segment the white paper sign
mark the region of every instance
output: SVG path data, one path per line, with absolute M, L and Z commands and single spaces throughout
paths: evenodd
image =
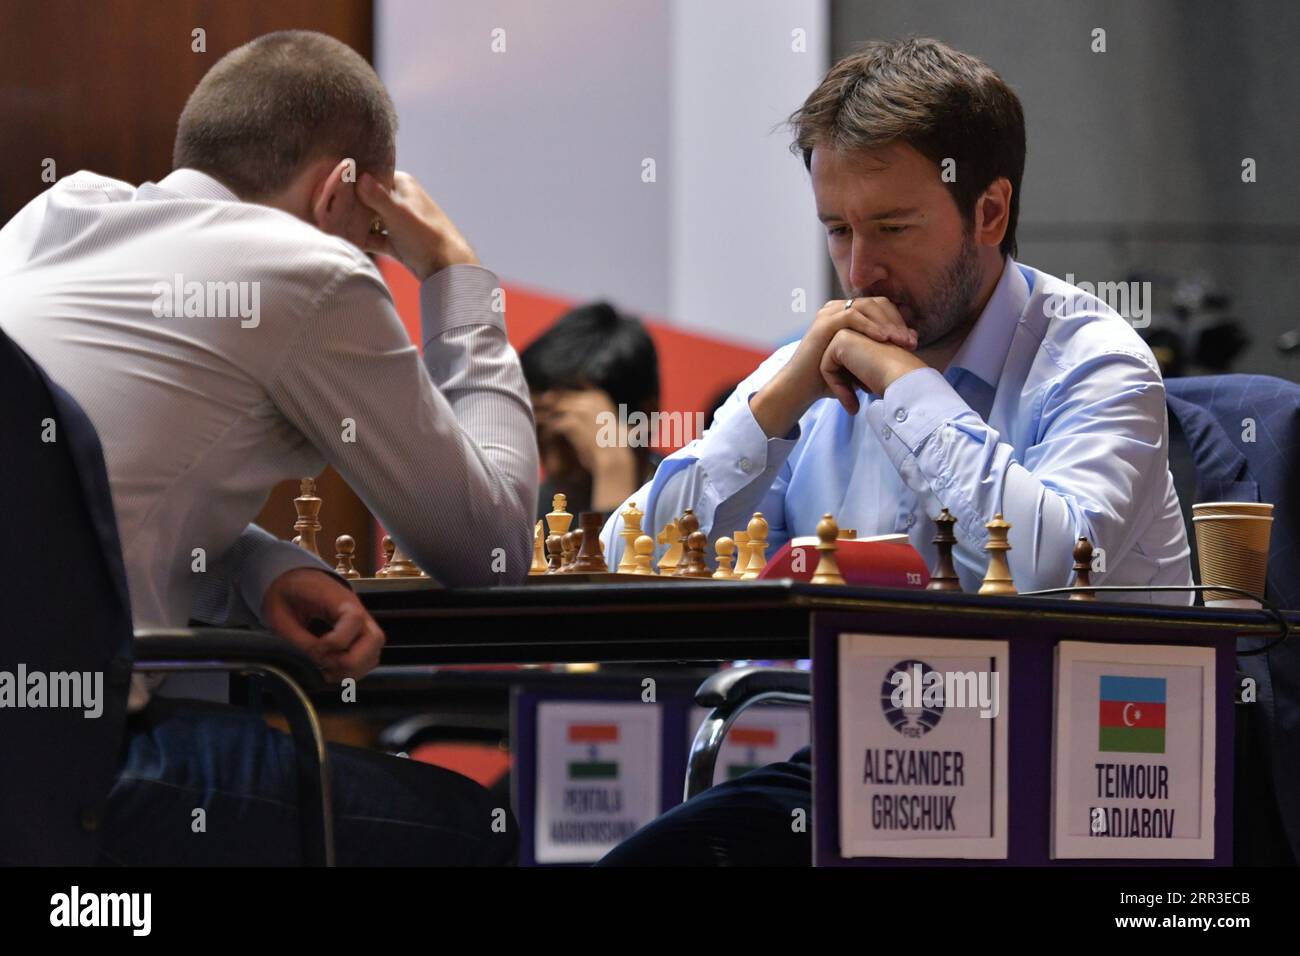
M 1008 642 L 1000 641 L 945 639 L 887 635 L 843 634 L 839 636 L 840 850 L 842 857 L 893 857 L 999 859 L 1007 856 L 1007 703 L 1010 699 Z
M 721 783 L 771 763 L 786 761 L 798 750 L 810 743 L 810 714 L 807 707 L 759 705 L 744 711 L 730 728 L 719 751 L 715 766 L 714 783 Z M 690 713 L 688 732 L 688 748 L 701 724 L 712 710 L 695 706 Z
M 537 708 L 537 796 L 534 852 L 537 863 L 593 862 L 659 814 L 661 805 L 661 711 L 657 704 L 641 703 L 542 701 Z
M 1053 858 L 1208 859 L 1214 857 L 1215 661 L 1213 648 L 1062 642 L 1057 649 L 1053 805 Z

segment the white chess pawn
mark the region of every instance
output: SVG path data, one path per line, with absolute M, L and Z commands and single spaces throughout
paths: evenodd
M 750 559 L 743 576 L 743 580 L 755 580 L 766 565 L 766 552 L 769 527 L 768 523 L 761 512 L 756 512 L 748 524 L 747 530 L 750 540 Z
M 732 566 L 734 553 L 736 549 L 736 545 L 732 538 L 724 536 L 717 539 L 715 546 L 718 566 L 712 577 L 719 580 L 737 580 L 741 576 L 734 572 Z
M 634 542 L 635 560 L 635 567 L 632 573 L 639 575 L 654 575 L 651 565 L 651 560 L 655 545 L 654 539 L 642 533 Z

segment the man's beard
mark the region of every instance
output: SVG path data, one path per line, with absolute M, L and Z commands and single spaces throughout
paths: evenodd
M 931 286 L 922 302 L 892 300 L 897 307 L 908 306 L 912 312 L 908 325 L 917 333 L 919 350 L 936 344 L 966 324 L 971 319 L 970 312 L 980 287 L 981 277 L 977 253 L 973 238 L 968 234 L 963 236 L 962 245 L 937 281 Z

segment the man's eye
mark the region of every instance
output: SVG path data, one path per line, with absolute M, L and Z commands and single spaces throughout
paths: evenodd
M 894 235 L 900 234 L 910 227 L 906 225 L 882 225 L 880 228 L 883 233 Z
M 828 231 L 828 235 L 833 236 L 841 236 L 847 234 L 847 226 L 837 226 L 829 229 Z

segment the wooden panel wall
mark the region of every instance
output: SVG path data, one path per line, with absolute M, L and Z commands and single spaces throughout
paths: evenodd
M 365 0 L 0 0 L 0 223 L 49 185 L 41 179 L 44 160 L 53 159 L 58 177 L 83 169 L 137 183 L 160 178 L 169 172 L 177 118 L 191 90 L 207 69 L 228 51 L 265 32 L 291 28 L 313 29 L 338 37 L 370 60 L 373 50 L 373 2 Z M 368 573 L 373 546 L 370 515 L 332 468 L 320 480 L 318 494 L 323 498 L 321 545 L 332 552 L 335 535 L 347 533 L 358 539 L 359 570 Z M 267 490 L 270 498 L 258 522 L 277 535 L 291 538 L 297 480 Z M 193 52 L 192 33 L 197 27 L 205 30 L 206 52 Z

